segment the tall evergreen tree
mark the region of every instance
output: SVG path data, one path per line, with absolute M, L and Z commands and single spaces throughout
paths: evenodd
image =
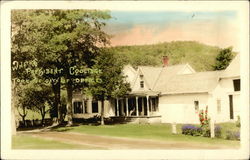
M 227 68 L 227 67 L 230 63 L 233 57 L 232 48 L 230 47 L 228 48 L 222 49 L 219 53 L 216 58 L 216 63 L 214 67 L 214 70 L 223 70 Z

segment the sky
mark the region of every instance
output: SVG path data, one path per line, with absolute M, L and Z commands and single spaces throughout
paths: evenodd
M 233 11 L 199 12 L 188 12 L 166 11 L 111 11 L 112 19 L 108 21 L 108 23 L 105 29 L 108 33 L 112 35 L 111 42 L 111 46 L 128 45 L 134 45 L 153 44 L 163 42 L 168 42 L 180 40 L 181 41 L 196 41 L 210 45 L 214 46 L 218 46 L 223 48 L 231 46 L 237 51 L 239 47 L 239 36 L 238 38 L 239 27 L 237 24 L 238 19 L 237 12 Z

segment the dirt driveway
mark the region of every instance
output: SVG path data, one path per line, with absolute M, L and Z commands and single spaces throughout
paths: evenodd
M 208 144 L 203 144 L 186 142 L 170 141 L 149 140 L 145 139 L 122 138 L 118 137 L 99 136 L 79 133 L 67 132 L 58 132 L 46 131 L 44 132 L 32 132 L 20 133 L 23 134 L 28 134 L 39 138 L 55 140 L 67 143 L 74 144 L 84 145 L 92 147 L 100 148 L 105 149 L 225 149 L 229 147 L 227 146 L 219 146 Z

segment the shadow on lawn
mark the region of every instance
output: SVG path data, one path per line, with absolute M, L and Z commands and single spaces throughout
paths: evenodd
M 62 124 L 54 126 L 51 126 L 50 129 L 51 131 L 60 132 L 65 132 L 69 131 L 73 129 L 73 127 L 76 127 L 82 125 L 97 126 L 101 125 L 99 124 L 101 123 L 80 123 L 74 122 L 76 123 L 72 123 L 74 124 L 70 126 L 67 126 L 67 124 Z
M 73 119 L 73 125 L 69 126 L 67 126 L 67 122 L 65 121 L 60 124 L 56 125 L 54 125 L 51 123 L 50 125 L 42 126 L 25 127 L 21 127 L 17 129 L 17 131 L 32 132 L 36 132 L 38 129 L 40 133 L 41 132 L 45 132 L 49 131 L 60 132 L 66 132 L 71 130 L 75 127 L 82 125 L 95 126 L 99 126 L 101 125 L 100 118 L 98 117 L 93 117 L 95 118 L 83 119 Z M 125 124 L 127 123 L 123 120 L 119 121 L 120 119 L 119 120 L 115 120 L 110 118 L 105 118 L 104 121 L 106 126 L 109 125 L 121 124 Z

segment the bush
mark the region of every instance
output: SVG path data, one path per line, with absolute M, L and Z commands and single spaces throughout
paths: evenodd
M 209 127 L 205 128 L 203 126 L 202 131 L 202 136 L 205 137 L 210 137 L 211 135 L 210 128 Z
M 197 126 L 186 124 L 188 125 L 183 125 L 182 128 L 182 134 L 196 136 L 200 136 L 202 133 L 202 129 L 199 127 L 195 127 Z
M 215 137 L 220 138 L 222 137 L 222 130 L 221 126 L 217 125 L 216 125 L 214 129 L 214 131 Z M 202 128 L 203 130 L 203 134 L 201 134 L 205 137 L 210 137 L 211 136 L 211 132 L 209 127 L 205 127 L 207 128 Z
M 220 138 L 222 137 L 222 134 L 221 127 L 218 125 L 216 126 L 214 132 L 215 130 L 215 137 Z
M 238 131 L 227 131 L 226 134 L 226 139 L 231 140 L 240 140 L 240 132 Z
M 236 127 L 240 127 L 241 125 L 240 120 L 240 116 L 237 116 Z

